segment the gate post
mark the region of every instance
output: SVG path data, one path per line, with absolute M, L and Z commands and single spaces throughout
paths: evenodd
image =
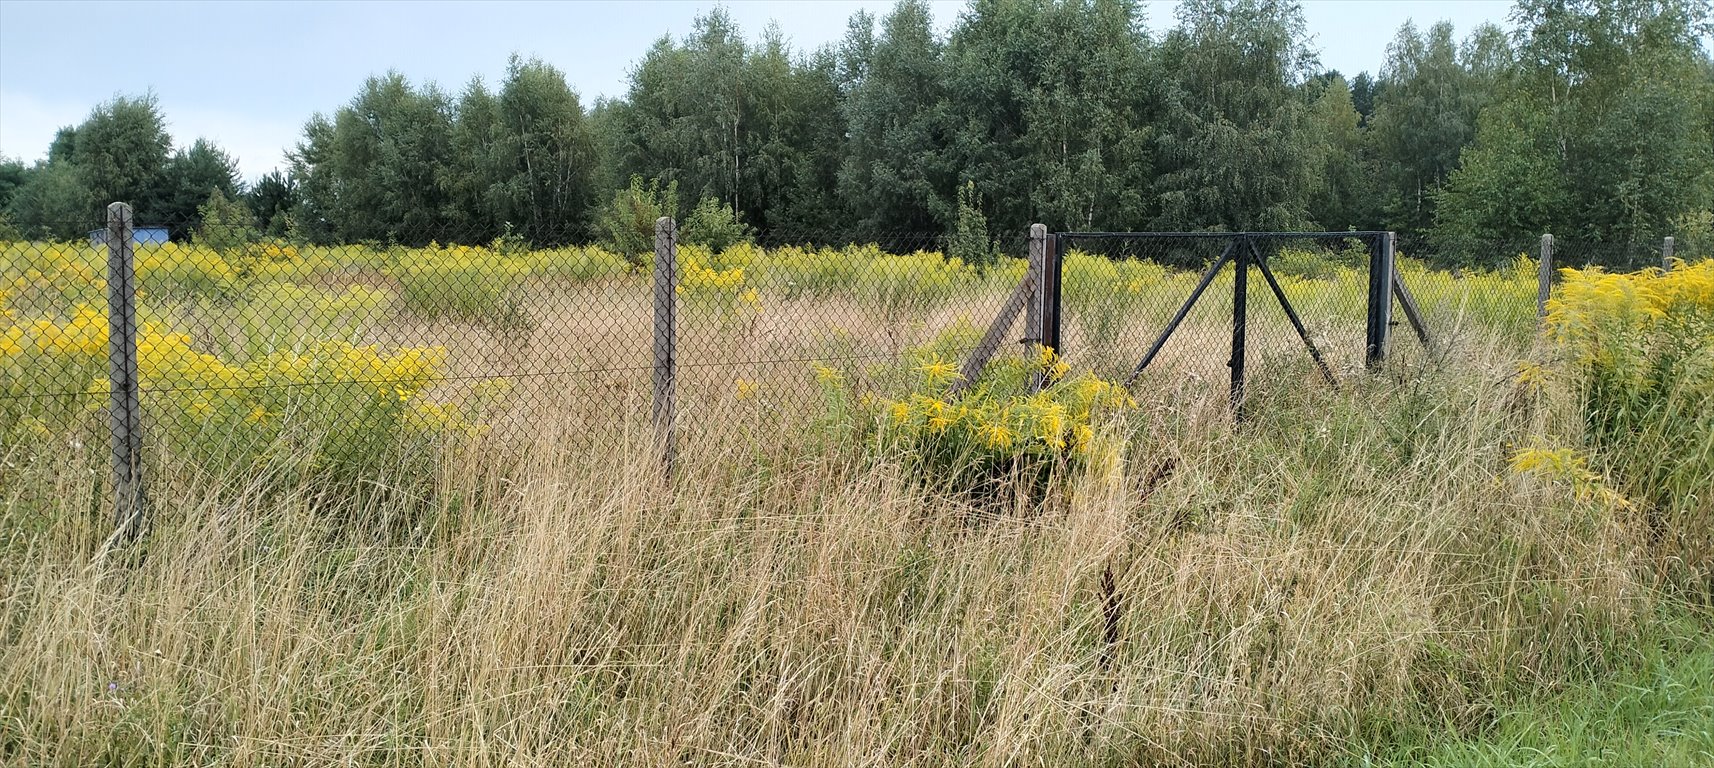
M 1371 249 L 1366 327 L 1366 366 L 1372 370 L 1378 368 L 1386 356 L 1391 324 L 1391 287 L 1393 282 L 1395 235 L 1392 231 L 1380 234 Z
M 1235 421 L 1242 421 L 1242 408 L 1244 399 L 1247 317 L 1247 285 L 1248 269 L 1251 259 L 1249 234 L 1241 234 L 1233 261 L 1234 267 L 1231 344 L 1229 398 Z
M 1538 312 L 1538 323 L 1545 318 L 1546 306 L 1551 294 L 1551 285 L 1553 270 L 1553 235 L 1544 233 L 1540 238 L 1538 272 L 1538 294 L 1537 298 Z
M 1029 352 L 1039 355 L 1045 349 L 1059 355 L 1061 323 L 1060 302 L 1061 297 L 1060 282 L 1063 264 L 1062 240 L 1059 235 L 1046 233 L 1046 227 L 1037 223 L 1031 227 L 1030 252 L 1031 266 L 1035 274 L 1034 294 L 1030 303 L 1030 312 L 1026 314 L 1027 334 L 1037 347 Z M 1032 388 L 1038 391 L 1050 384 L 1044 371 L 1032 375 Z

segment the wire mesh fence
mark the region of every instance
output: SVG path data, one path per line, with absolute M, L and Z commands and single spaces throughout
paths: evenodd
M 33 453 L 109 451 L 125 386 L 135 385 L 145 461 L 213 475 L 282 467 L 349 478 L 382 466 L 432 461 L 433 447 L 451 438 L 525 442 L 548 429 L 595 454 L 647 442 L 658 426 L 664 334 L 670 359 L 674 427 L 680 440 L 739 446 L 803 427 L 827 410 L 830 380 L 858 393 L 894 393 L 924 363 L 968 359 L 1030 273 L 1028 234 L 1006 234 L 975 248 L 937 233 L 773 231 L 730 244 L 673 243 L 673 270 L 665 279 L 675 326 L 662 331 L 655 251 L 587 245 L 540 247 L 506 236 L 478 245 L 317 244 L 261 237 L 247 229 L 132 223 L 127 254 L 135 280 L 129 292 L 113 284 L 110 222 L 91 219 L 62 229 L 90 233 L 85 241 L 0 243 L 0 454 L 13 464 Z M 1181 325 L 1159 345 L 1139 386 L 1183 392 L 1175 383 L 1198 380 L 1215 399 L 1231 370 L 1236 269 L 1209 270 L 1240 240 L 1250 255 L 1243 344 L 1254 366 L 1296 368 L 1308 383 L 1321 376 L 1316 355 L 1335 378 L 1363 368 L 1374 232 L 1333 234 L 1062 236 L 1056 261 L 1058 352 L 1072 365 L 1124 380 L 1182 312 Z M 1483 333 L 1528 338 L 1537 324 L 1540 243 L 1418 243 L 1402 238 L 1396 245 L 1398 276 L 1413 294 L 1427 330 L 1449 349 Z M 1561 242 L 1552 247 L 1554 265 L 1658 266 L 1660 248 Z M 1001 356 L 1028 354 L 1029 328 L 1021 322 L 998 329 Z M 127 327 L 135 334 L 135 371 L 128 381 L 114 336 Z M 1186 302 L 1206 276 L 1207 290 L 1191 305 Z

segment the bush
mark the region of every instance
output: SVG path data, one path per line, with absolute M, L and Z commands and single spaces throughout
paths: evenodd
M 947 256 L 974 267 L 980 272 L 985 272 L 996 261 L 996 253 L 993 242 L 989 238 L 985 217 L 981 211 L 973 182 L 967 182 L 959 191 L 957 198 L 957 218 L 948 240 Z
M 502 258 L 488 249 L 475 246 L 448 246 L 444 248 L 432 244 L 427 248 L 408 251 L 401 254 L 389 272 L 399 282 L 403 300 L 410 311 L 424 318 L 443 318 L 485 323 L 504 328 L 524 328 L 531 324 L 522 304 L 514 295 L 515 288 L 528 272 L 527 266 L 515 260 Z
M 902 462 L 913 480 L 926 489 L 949 492 L 980 503 L 1004 503 L 1012 490 L 1038 500 L 1048 492 L 1056 473 L 1079 470 L 1091 465 L 1112 466 L 1118 461 L 1120 441 L 1101 436 L 1104 421 L 1137 405 L 1125 390 L 1090 373 L 1068 376 L 1069 367 L 1048 349 L 1032 360 L 1012 358 L 992 363 L 982 379 L 956 395 L 951 390 L 959 378 L 958 366 L 930 347 L 913 353 L 914 380 L 908 392 L 896 397 L 853 397 L 843 374 L 820 365 L 815 372 L 828 396 L 830 413 L 855 413 L 860 425 L 872 425 L 873 435 L 859 436 L 859 443 L 873 446 L 877 457 Z M 1048 382 L 1042 390 L 1032 392 L 1032 380 L 1039 374 Z
M 1598 465 L 1618 482 L 1618 489 L 1640 507 L 1643 523 L 1670 580 L 1706 600 L 1714 599 L 1714 483 L 1714 259 L 1668 271 L 1646 270 L 1629 274 L 1608 274 L 1598 268 L 1562 271 L 1566 279 L 1557 297 L 1548 303 L 1547 325 L 1564 358 L 1561 362 L 1579 395 L 1581 420 Z
M 196 246 L 208 248 L 223 254 L 243 253 L 253 244 L 260 240 L 261 234 L 249 209 L 241 201 L 229 199 L 217 188 L 205 203 L 197 208 L 199 223 L 192 235 L 192 241 Z
M 713 198 L 702 198 L 692 211 L 680 231 L 679 243 L 701 245 L 719 254 L 740 243 L 747 244 L 752 242 L 752 232 L 733 208 Z
M 677 216 L 677 181 L 670 181 L 663 189 L 658 178 L 645 185 L 641 176 L 633 175 L 627 188 L 617 191 L 612 201 L 597 216 L 597 227 L 605 245 L 625 258 L 633 270 L 643 270 L 649 262 L 647 256 L 653 253 L 656 221 L 663 216 Z

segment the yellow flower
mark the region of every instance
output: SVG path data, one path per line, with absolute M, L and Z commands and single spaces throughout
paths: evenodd
M 245 421 L 255 424 L 261 424 L 265 422 L 268 416 L 264 408 L 260 405 L 255 405 L 247 417 Z
M 933 387 L 950 380 L 962 378 L 955 364 L 938 358 L 935 358 L 917 367 L 917 370 L 923 374 L 927 385 Z
M 1002 422 L 993 422 L 982 425 L 978 430 L 987 447 L 995 449 L 1005 449 L 1010 447 L 1013 443 L 1015 436 Z
M 843 383 L 843 374 L 837 369 L 816 362 L 812 366 L 817 379 L 821 384 L 831 386 L 837 386 Z
M 893 402 L 890 407 L 890 415 L 893 422 L 898 425 L 902 425 L 910 420 L 910 408 L 906 403 L 900 402 Z
M 1035 362 L 1036 367 L 1050 379 L 1057 380 L 1069 372 L 1070 365 L 1062 360 L 1053 347 L 1038 344 Z
M 744 401 L 753 399 L 757 396 L 759 389 L 757 382 L 740 378 L 735 381 L 735 398 L 740 401 Z

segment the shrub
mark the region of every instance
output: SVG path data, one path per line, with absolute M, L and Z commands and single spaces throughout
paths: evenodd
M 983 272 L 993 265 L 996 259 L 996 253 L 993 242 L 989 238 L 986 220 L 979 207 L 979 200 L 972 181 L 959 188 L 957 199 L 957 217 L 948 240 L 947 257 L 961 261 Z
M 1629 274 L 1609 274 L 1598 268 L 1562 271 L 1565 281 L 1558 295 L 1548 303 L 1547 327 L 1564 357 L 1562 363 L 1579 395 L 1581 420 L 1600 465 L 1618 481 L 1619 490 L 1641 506 L 1644 525 L 1670 580 L 1706 599 L 1714 598 L 1714 475 L 1714 259 L 1668 271 L 1646 270 Z
M 752 232 L 734 209 L 716 199 L 705 197 L 699 201 L 686 220 L 680 231 L 679 239 L 681 243 L 701 245 L 716 253 L 723 252 L 735 245 L 752 242 Z
M 248 208 L 240 201 L 227 198 L 220 190 L 215 189 L 205 204 L 197 207 L 199 222 L 192 235 L 192 240 L 195 245 L 208 248 L 224 254 L 242 252 L 260 239 L 261 234 L 255 225 L 255 220 Z
M 1111 466 L 1119 459 L 1118 441 L 1100 435 L 1104 421 L 1137 405 L 1125 390 L 1091 373 L 1069 376 L 1069 367 L 1045 347 L 1040 355 L 1030 361 L 1013 358 L 993 363 L 982 379 L 956 395 L 951 388 L 959 377 L 957 365 L 933 351 L 917 351 L 912 369 L 916 377 L 908 392 L 895 397 L 851 397 L 841 373 L 819 365 L 815 373 L 830 397 L 830 412 L 857 411 L 860 422 L 873 425 L 874 435 L 864 443 L 873 446 L 879 457 L 902 462 L 913 480 L 929 490 L 946 491 L 981 503 L 1004 502 L 1012 490 L 1038 500 L 1049 490 L 1054 474 L 1092 466 Z M 1046 377 L 1046 387 L 1032 392 L 1032 381 L 1037 374 Z
M 647 255 L 653 253 L 656 221 L 663 216 L 677 216 L 677 181 L 668 182 L 663 190 L 659 179 L 652 180 L 645 186 L 641 176 L 633 175 L 627 188 L 617 191 L 611 202 L 600 211 L 597 220 L 597 228 L 607 247 L 624 257 L 633 269 L 641 270 L 648 264 Z
M 426 248 L 403 252 L 389 272 L 399 283 L 406 308 L 423 318 L 445 318 L 485 323 L 504 328 L 524 328 L 531 324 L 521 302 L 514 295 L 515 286 L 528 274 L 528 266 L 516 260 L 502 258 L 487 248 L 457 245 L 444 247 L 432 244 Z

